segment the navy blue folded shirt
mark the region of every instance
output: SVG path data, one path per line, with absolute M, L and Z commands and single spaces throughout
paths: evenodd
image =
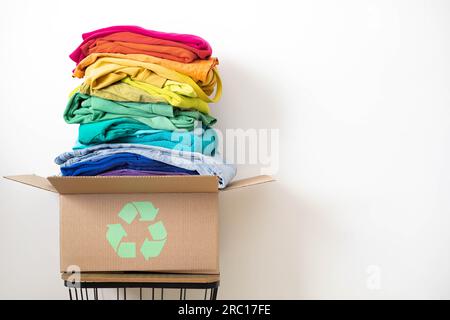
M 98 161 L 86 161 L 78 162 L 66 167 L 61 167 L 61 172 L 63 176 L 94 176 L 111 170 L 126 169 L 140 170 L 155 171 L 177 173 L 183 173 L 193 175 L 198 175 L 197 171 L 192 171 L 177 167 L 136 154 L 132 153 L 118 153 L 107 157 L 99 159 Z

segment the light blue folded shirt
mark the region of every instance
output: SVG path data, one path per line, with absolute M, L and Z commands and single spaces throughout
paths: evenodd
M 118 143 L 116 144 L 101 144 L 86 148 L 63 153 L 55 158 L 55 163 L 63 167 L 69 166 L 82 161 L 95 161 L 116 153 L 133 153 L 141 155 L 145 157 L 188 170 L 196 171 L 201 175 L 213 175 L 218 177 L 220 189 L 225 188 L 236 175 L 236 166 L 225 163 L 217 153 L 214 157 L 195 152 L 168 149 L 159 147 L 139 144 L 132 144 Z

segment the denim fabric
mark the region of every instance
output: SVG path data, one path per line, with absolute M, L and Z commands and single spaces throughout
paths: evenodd
M 54 161 L 63 167 L 71 165 L 78 162 L 90 160 L 93 161 L 101 159 L 112 154 L 125 152 L 138 154 L 148 158 L 189 170 L 196 171 L 201 175 L 213 175 L 218 177 L 219 181 L 219 188 L 225 188 L 236 174 L 236 166 L 224 163 L 222 159 L 217 155 L 213 157 L 203 155 L 199 153 L 173 150 L 152 146 L 133 144 L 102 144 L 86 148 L 64 153 L 58 156 Z
M 95 176 L 111 170 L 126 169 L 164 171 L 174 173 L 180 172 L 186 174 L 196 175 L 197 171 L 192 171 L 151 159 L 135 153 L 125 153 L 118 153 L 109 155 L 100 159 L 92 160 L 87 160 L 75 163 L 69 166 L 61 167 L 61 173 L 65 176 Z
M 175 175 L 190 175 L 190 174 L 183 172 L 174 172 L 152 171 L 143 170 L 127 169 L 114 169 L 116 170 L 112 170 L 101 173 L 100 176 L 150 176 Z

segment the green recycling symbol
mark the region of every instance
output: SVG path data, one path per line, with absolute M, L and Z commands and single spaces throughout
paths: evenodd
M 151 236 L 150 240 L 146 237 L 140 248 L 140 252 L 144 256 L 145 260 L 159 256 L 164 246 L 167 239 L 167 233 L 162 221 L 158 221 L 158 222 L 148 225 L 148 230 Z M 136 258 L 136 243 L 132 242 L 122 242 L 123 238 L 127 236 L 127 233 L 121 224 L 109 224 L 107 226 L 106 239 L 120 258 Z M 159 209 L 154 207 L 153 203 L 146 201 L 141 201 L 139 202 L 130 202 L 124 205 L 118 215 L 122 220 L 130 225 L 139 214 L 140 217 L 139 221 L 149 222 L 154 220 L 158 213 Z

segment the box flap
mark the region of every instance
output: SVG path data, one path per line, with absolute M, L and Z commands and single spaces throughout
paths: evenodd
M 272 176 L 266 175 L 261 175 L 248 178 L 233 181 L 225 188 L 220 191 L 226 191 L 254 185 L 270 182 L 275 180 Z
M 47 179 L 37 175 L 31 174 L 29 175 L 20 175 L 8 176 L 4 176 L 4 178 L 21 183 L 48 191 L 57 193 L 57 191 Z
M 131 177 L 123 176 L 118 177 L 108 176 L 79 176 L 73 177 L 53 176 L 47 178 L 32 174 L 27 175 L 22 175 L 4 176 L 4 178 L 48 191 L 63 194 L 90 194 L 141 193 L 172 192 L 170 193 L 185 192 L 218 192 L 218 186 L 217 177 L 213 176 L 135 176 Z M 276 180 L 272 177 L 267 175 L 262 175 L 233 181 L 225 188 L 220 191 L 226 191 L 274 181 Z
M 47 178 L 57 191 L 61 194 L 112 194 L 135 193 L 205 193 L 218 192 L 218 182 L 217 177 L 213 176 L 70 176 L 53 176 Z

